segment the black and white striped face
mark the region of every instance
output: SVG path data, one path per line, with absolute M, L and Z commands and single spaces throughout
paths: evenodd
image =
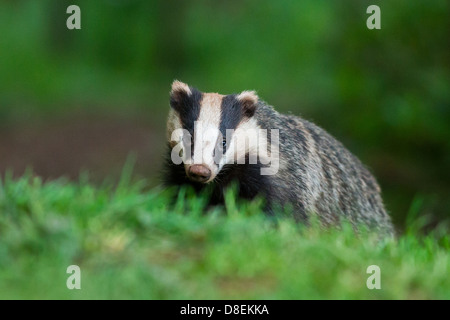
M 203 93 L 179 81 L 173 81 L 170 101 L 171 109 L 167 125 L 169 142 L 172 149 L 172 161 L 178 165 L 183 161 L 187 177 L 195 182 L 207 183 L 212 182 L 225 164 L 240 163 L 253 149 L 257 150 L 257 137 L 251 137 L 251 132 L 257 132 L 258 126 L 254 115 L 259 97 L 252 91 L 245 91 L 239 94 L 223 95 L 216 93 Z

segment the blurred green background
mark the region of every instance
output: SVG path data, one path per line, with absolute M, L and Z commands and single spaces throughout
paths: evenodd
M 413 1 L 314 0 L 298 1 L 184 1 L 104 0 L 92 1 L 38 0 L 0 0 L 0 174 L 11 168 L 16 175 L 21 175 L 27 167 L 32 167 L 35 173 L 48 179 L 64 176 L 77 180 L 81 171 L 88 171 L 94 182 L 117 176 L 130 152 L 136 155 L 136 175 L 148 178 L 151 185 L 157 185 L 165 142 L 165 121 L 168 109 L 168 93 L 173 79 L 179 79 L 204 91 L 231 93 L 253 88 L 265 100 L 283 112 L 291 112 L 313 121 L 338 138 L 372 170 L 381 184 L 386 205 L 400 229 L 407 217 L 424 216 L 432 225 L 450 218 L 450 4 L 449 0 Z M 75 3 L 81 7 L 81 30 L 66 29 L 67 7 Z M 381 7 L 381 30 L 368 30 L 366 9 L 372 3 Z

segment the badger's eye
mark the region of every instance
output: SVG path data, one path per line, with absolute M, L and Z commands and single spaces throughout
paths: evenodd
M 227 143 L 226 142 L 226 138 L 223 138 L 222 142 L 222 146 L 225 150 Z

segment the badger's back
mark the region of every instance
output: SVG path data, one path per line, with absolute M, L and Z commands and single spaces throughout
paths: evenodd
M 278 173 L 270 178 L 276 192 L 273 196 L 278 203 L 292 203 L 297 211 L 298 215 L 305 219 L 311 214 L 317 214 L 322 221 L 327 224 L 336 224 L 342 216 L 355 224 L 365 224 L 371 227 L 380 228 L 392 233 L 392 225 L 389 217 L 385 210 L 380 194 L 380 188 L 373 176 L 361 162 L 338 141 L 323 129 L 308 121 L 296 116 L 280 114 L 270 106 L 260 101 L 255 116 L 259 125 L 264 129 L 279 128 L 280 143 L 280 167 Z

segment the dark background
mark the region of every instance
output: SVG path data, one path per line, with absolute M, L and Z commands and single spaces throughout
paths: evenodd
M 449 218 L 450 198 L 450 6 L 449 0 L 415 1 L 364 1 L 360 0 L 328 1 L 201 1 L 87 0 L 83 1 L 47 0 L 0 0 L 0 174 L 11 169 L 17 177 L 29 167 L 46 179 L 64 177 L 77 180 L 81 172 L 88 172 L 93 182 L 99 183 L 106 178 L 117 178 L 130 152 L 136 156 L 135 175 L 149 179 L 149 185 L 157 185 L 165 142 L 165 122 L 168 110 L 168 93 L 173 79 L 179 79 L 204 91 L 231 93 L 253 88 L 265 100 L 283 112 L 291 112 L 313 121 L 338 138 L 372 170 L 382 186 L 385 203 L 400 229 L 408 217 L 424 216 L 433 225 Z M 68 30 L 66 9 L 72 3 L 81 7 L 81 30 Z M 366 9 L 372 3 L 381 7 L 381 30 L 368 30 Z

